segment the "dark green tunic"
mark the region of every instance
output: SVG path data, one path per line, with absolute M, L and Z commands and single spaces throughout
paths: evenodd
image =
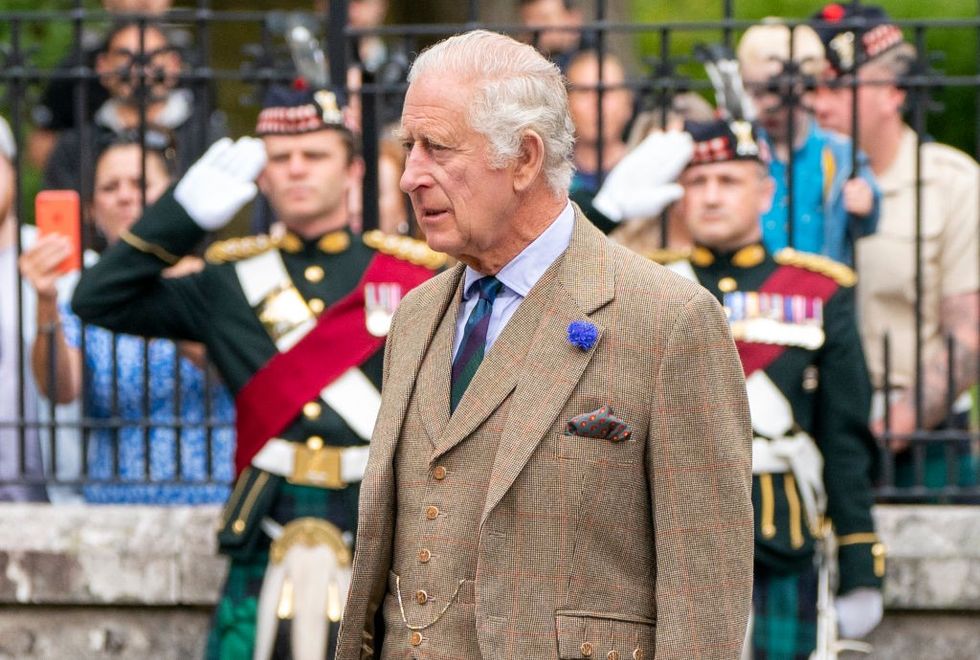
M 206 236 L 169 193 L 147 210 L 131 231 L 135 239 L 121 240 L 104 254 L 100 262 L 81 277 L 71 305 L 82 320 L 124 333 L 204 342 L 210 358 L 234 394 L 279 351 L 244 295 L 233 263 L 208 263 L 200 273 L 172 279 L 161 275 L 172 259 L 187 254 Z M 264 516 L 284 524 L 299 517 L 312 516 L 329 520 L 341 530 L 355 535 L 359 482 L 337 490 L 287 484 L 283 478 L 250 467 L 243 472 L 224 511 L 218 538 L 221 551 L 232 558 L 231 572 L 217 616 L 218 633 L 234 641 L 239 650 L 250 649 L 252 630 L 242 622 L 254 621 L 254 598 L 258 594 L 270 543 L 258 524 Z M 317 299 L 327 308 L 353 290 L 376 252 L 359 238 L 347 234 L 350 246 L 338 250 L 336 245 L 321 247 L 319 239 L 302 241 L 295 237 L 278 249 L 294 285 L 308 303 Z M 305 408 L 278 436 L 298 443 L 318 435 L 329 446 L 351 446 L 365 443 L 334 410 L 322 403 L 315 415 Z M 376 351 L 360 368 L 380 390 L 383 351 Z M 322 268 L 323 278 L 306 276 L 310 267 Z M 237 653 L 226 648 L 220 654 Z
M 774 257 L 756 244 L 730 255 L 697 248 L 688 256 L 664 251 L 657 260 L 692 270 L 697 279 L 723 303 L 731 321 L 761 316 L 784 318 L 785 324 L 814 325 L 819 316 L 825 340 L 818 346 L 804 346 L 795 341 L 791 330 L 766 342 L 736 338 L 736 343 L 747 377 L 761 368 L 791 407 L 795 430 L 803 430 L 815 440 L 824 461 L 823 480 L 827 495 L 827 515 L 839 539 L 839 594 L 860 587 L 881 588 L 885 552 L 874 533 L 872 483 L 876 469 L 877 448 L 868 426 L 871 388 L 856 322 L 853 272 L 825 258 L 783 250 Z M 801 496 L 786 474 L 753 475 L 753 501 L 755 516 L 755 575 L 753 653 L 758 658 L 806 658 L 815 645 L 816 577 L 813 569 L 815 541 L 801 509 Z M 779 300 L 786 306 L 778 311 L 766 308 Z

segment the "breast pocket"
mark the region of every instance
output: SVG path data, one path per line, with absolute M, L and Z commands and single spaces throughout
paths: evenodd
M 623 614 L 558 610 L 556 614 L 556 625 L 560 660 L 599 658 L 625 660 L 641 660 L 654 657 L 656 638 L 656 620 Z
M 581 460 L 590 463 L 628 465 L 639 463 L 642 459 L 642 445 L 634 439 L 615 442 L 606 439 L 564 434 L 556 434 L 557 455 L 559 459 Z

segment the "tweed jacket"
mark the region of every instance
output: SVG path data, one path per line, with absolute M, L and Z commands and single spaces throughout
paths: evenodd
M 528 295 L 486 357 L 454 414 L 449 414 L 448 395 L 434 397 L 420 391 L 431 384 L 418 373 L 429 350 L 442 350 L 448 383 L 451 342 L 433 340 L 445 315 L 458 309 L 462 264 L 412 291 L 400 304 L 386 346 L 382 404 L 361 493 L 353 579 L 338 642 L 337 659 L 375 658 L 383 642 L 385 657 L 433 657 L 399 630 L 375 634 L 374 617 L 388 593 L 399 498 L 398 479 L 426 479 L 429 475 L 396 475 L 395 458 L 414 394 L 424 399 L 433 419 L 422 422 L 436 433 L 429 470 L 452 448 L 483 429 L 484 422 L 507 402 L 506 419 L 493 425 L 497 447 L 478 524 L 476 569 L 473 578 L 476 629 L 448 631 L 450 638 L 477 639 L 482 658 L 739 658 L 751 602 L 753 535 L 751 500 L 751 429 L 741 367 L 720 305 L 705 289 L 607 240 L 578 211 L 570 246 Z M 607 404 L 633 429 L 630 439 L 619 442 L 567 433 L 568 419 Z M 599 330 L 596 342 L 584 351 L 568 341 L 568 325 L 575 320 L 589 321 Z

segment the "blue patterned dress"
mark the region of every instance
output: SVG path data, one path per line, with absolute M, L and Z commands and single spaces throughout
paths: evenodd
M 215 376 L 208 383 L 204 372 L 179 354 L 175 342 L 163 339 L 144 339 L 133 335 L 114 334 L 103 328 L 89 325 L 85 327 L 84 368 L 85 380 L 83 409 L 87 424 L 92 424 L 88 447 L 88 483 L 82 488 L 87 503 L 174 504 L 222 503 L 229 496 L 229 484 L 233 476 L 234 428 L 234 404 L 227 390 Z M 65 305 L 61 311 L 65 336 L 69 345 L 80 349 L 82 342 L 80 320 Z M 208 415 L 215 421 L 210 434 L 205 425 Z M 144 385 L 149 382 L 149 399 L 144 398 Z M 151 425 L 142 427 L 140 421 L 148 417 Z M 122 420 L 121 426 L 111 424 L 114 417 Z M 210 450 L 210 479 L 208 479 L 208 455 Z M 99 480 L 123 482 L 101 484 Z M 148 447 L 149 465 L 145 462 Z

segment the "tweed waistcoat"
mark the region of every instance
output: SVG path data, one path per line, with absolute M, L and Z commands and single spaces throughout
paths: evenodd
M 511 395 L 472 433 L 451 447 L 442 446 L 443 437 L 432 438 L 423 421 L 428 412 L 420 401 L 417 388 L 411 399 L 394 459 L 395 474 L 398 483 L 394 551 L 383 612 L 387 632 L 384 658 L 480 658 L 476 626 L 474 583 L 477 568 L 479 525 L 500 435 L 510 411 Z M 422 364 L 419 375 L 437 392 L 435 399 L 448 401 L 452 344 L 458 301 L 444 317 Z M 451 416 L 440 428 L 444 432 L 455 420 Z M 472 403 L 464 397 L 457 411 Z

